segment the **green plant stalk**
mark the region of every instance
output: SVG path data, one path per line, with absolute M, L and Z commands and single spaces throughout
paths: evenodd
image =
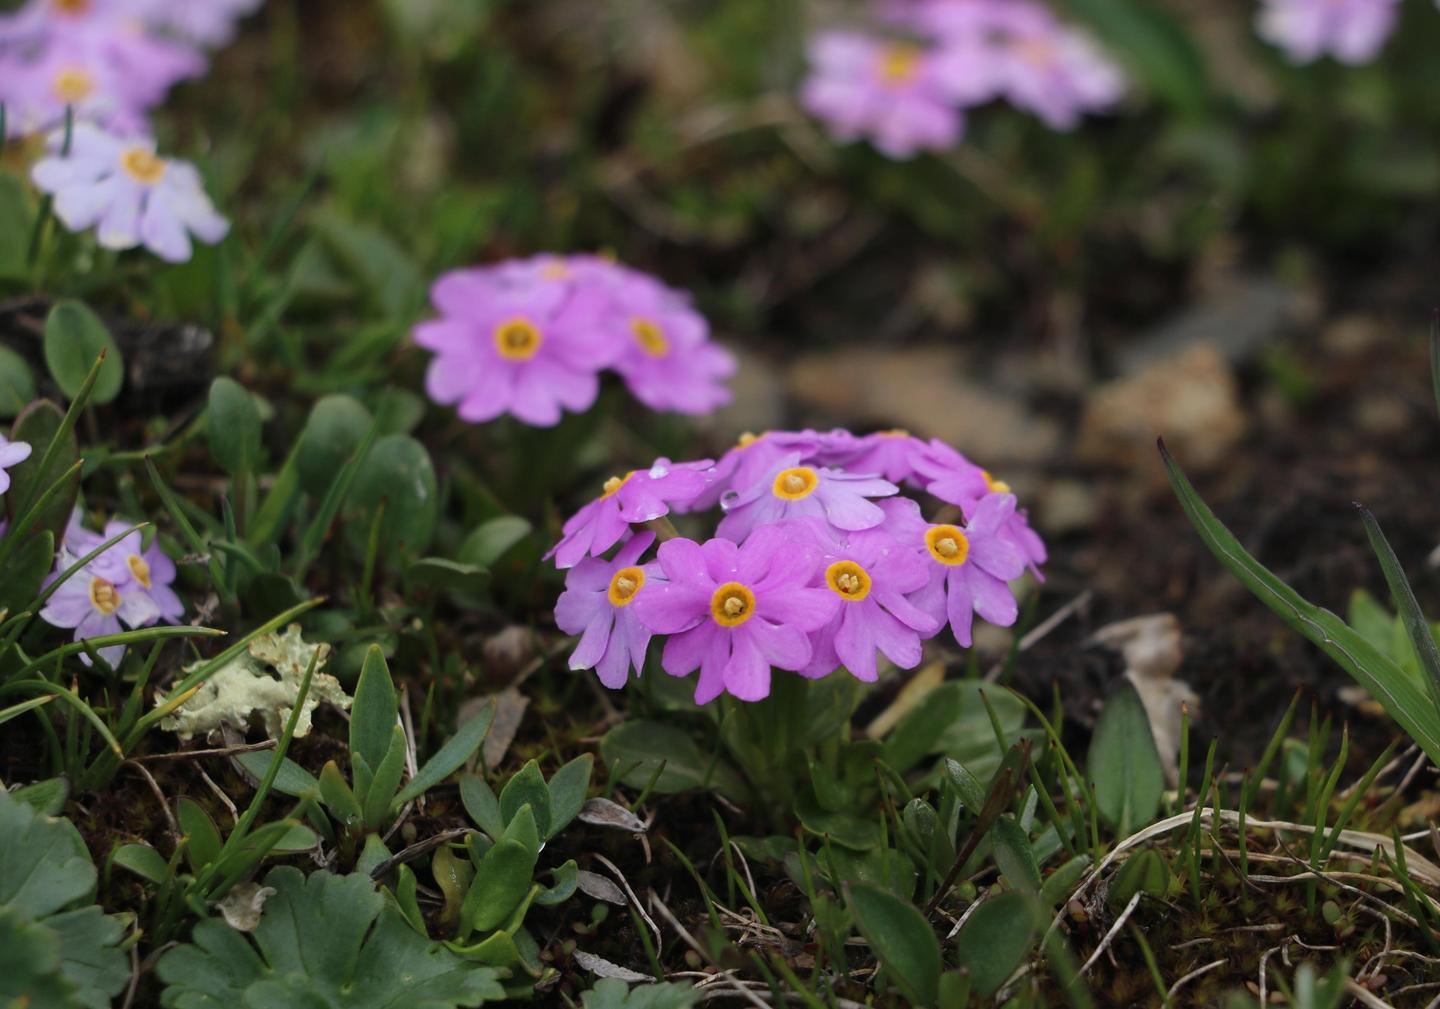
M 208 567 L 212 583 L 226 603 L 234 603 L 234 597 L 229 591 L 224 567 L 202 539 L 186 516 L 182 507 L 160 474 L 152 459 L 147 456 L 145 464 L 148 476 L 163 504 L 193 552 L 199 555 L 209 555 Z
M 118 756 L 124 755 L 118 742 L 95 710 L 81 698 L 71 690 L 43 679 L 29 680 L 10 681 L 0 688 L 0 695 L 25 690 L 36 693 L 51 695 L 74 709 L 93 726 L 109 747 Z M 123 637 L 123 634 L 109 637 Z
M 1389 544 L 1372 513 L 1364 507 L 1357 505 L 1369 540 L 1380 564 L 1386 581 L 1423 669 L 1425 682 L 1436 714 L 1440 717 L 1440 649 L 1395 553 Z
M 1338 843 L 1342 832 L 1354 814 L 1359 804 L 1369 793 L 1374 782 L 1390 759 L 1398 745 L 1398 741 L 1393 741 L 1376 760 L 1358 784 L 1353 787 L 1335 822 L 1333 828 L 1326 837 L 1318 855 L 1322 864 L 1328 860 Z

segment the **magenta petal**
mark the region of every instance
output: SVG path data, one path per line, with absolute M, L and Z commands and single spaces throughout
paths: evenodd
M 643 589 L 631 604 L 639 620 L 654 633 L 673 634 L 685 631 L 708 619 L 711 593 L 692 584 L 680 584 L 672 581 Z
M 614 609 L 607 604 L 592 619 L 586 627 L 575 650 L 570 657 L 569 664 L 572 670 L 590 669 L 596 666 L 603 657 L 610 642 L 612 629 L 614 622 Z
M 719 696 L 725 689 L 724 671 L 729 659 L 732 647 L 732 634 L 716 629 L 711 646 L 704 655 L 694 697 L 696 704 L 705 704 Z
M 958 643 L 964 647 L 969 647 L 972 643 L 971 631 L 973 623 L 973 601 L 967 579 L 958 572 L 954 572 L 947 577 L 946 610 L 951 629 Z
M 875 647 L 900 669 L 912 669 L 920 663 L 923 651 L 919 635 L 875 604 L 866 611 L 866 623 Z
M 760 653 L 771 665 L 788 670 L 800 670 L 811 660 L 812 648 L 808 635 L 795 627 L 770 623 L 758 616 L 740 627 L 753 641 Z
M 598 679 L 609 689 L 622 689 L 627 681 L 630 664 L 630 655 L 623 637 L 617 633 L 611 633 L 605 653 L 594 668 Z
M 847 670 L 858 679 L 873 683 L 878 677 L 874 643 L 871 638 L 863 610 L 865 603 L 847 603 L 834 642 L 836 654 Z
M 730 657 L 724 668 L 723 675 L 725 689 L 734 696 L 744 701 L 758 701 L 768 696 L 770 689 L 771 665 L 762 654 L 754 636 L 741 630 L 732 634 L 732 647 Z
M 1018 617 L 1018 605 L 1007 584 L 977 569 L 970 573 L 969 578 L 975 611 L 987 621 L 998 626 L 1011 626 Z
M 723 646 L 717 639 L 722 633 L 713 623 L 706 623 L 687 631 L 671 636 L 666 641 L 662 656 L 662 667 L 669 675 L 684 676 L 701 667 L 707 656 Z
M 757 614 L 770 621 L 793 626 L 802 631 L 813 631 L 829 622 L 842 604 L 840 598 L 828 589 L 791 588 L 757 595 Z

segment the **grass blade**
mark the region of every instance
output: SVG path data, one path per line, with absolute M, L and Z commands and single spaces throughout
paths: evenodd
M 1429 624 L 1421 609 L 1399 561 L 1371 512 L 1363 506 L 1357 505 L 1368 536 L 1405 627 L 1418 656 L 1436 716 L 1440 719 L 1440 650 L 1437 646 Z

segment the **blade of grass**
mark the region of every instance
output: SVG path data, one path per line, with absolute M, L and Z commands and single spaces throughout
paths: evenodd
M 209 556 L 208 567 L 212 583 L 226 602 L 233 602 L 234 598 L 227 585 L 224 568 L 186 516 L 183 509 L 168 486 L 162 478 L 152 459 L 146 457 L 145 462 L 146 470 L 152 484 L 163 504 L 193 552 L 200 556 Z
M 1435 712 L 1440 718 L 1440 650 L 1398 559 L 1371 512 L 1363 506 L 1357 504 L 1367 534 L 1405 627 L 1419 658 Z

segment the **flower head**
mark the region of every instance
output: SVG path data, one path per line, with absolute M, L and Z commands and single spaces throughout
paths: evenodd
M 158 621 L 177 624 L 184 614 L 184 605 L 171 587 L 177 576 L 176 565 L 161 548 L 157 536 L 148 547 L 143 547 L 141 531 L 135 529 L 94 561 L 101 567 L 111 566 L 122 570 L 122 577 L 128 576 L 135 590 L 146 594 L 154 604 Z M 121 534 L 130 526 L 128 522 L 113 520 L 106 524 L 100 543 Z
M 966 648 L 972 643 L 971 632 L 975 613 L 997 626 L 1011 626 L 1018 616 L 1018 606 L 1007 582 L 1021 575 L 1026 562 L 1009 538 L 1003 534 L 1003 527 L 1015 511 L 1015 498 L 1008 494 L 990 494 L 979 503 L 972 519 L 962 528 L 951 524 L 930 525 L 923 535 L 922 548 L 930 569 L 929 582 L 910 598 L 917 607 L 939 621 L 948 621 L 956 640 Z
M 842 142 L 868 137 L 880 151 L 893 158 L 905 159 L 922 150 L 944 149 L 957 143 L 963 132 L 963 114 L 949 98 L 932 50 L 910 41 L 884 41 L 850 31 L 826 31 L 813 38 L 809 48 L 811 74 L 802 87 L 799 100 L 808 113 L 823 121 Z
M 598 309 L 593 296 L 564 284 L 532 282 L 494 288 L 472 276 L 449 282 L 444 277 L 436 286 L 436 303 L 443 313 L 440 319 L 420 324 L 413 333 L 416 344 L 436 352 L 427 372 L 427 390 L 436 403 L 457 404 L 460 417 L 471 422 L 489 421 L 507 412 L 534 426 L 554 426 L 564 410 L 584 411 L 598 396 L 600 369 L 612 363 L 617 350 L 597 333 L 593 320 Z
M 212 245 L 228 234 L 229 222 L 216 211 L 195 168 L 189 163 L 158 157 L 153 139 L 122 139 L 84 122 L 75 124 L 68 154 L 60 154 L 63 137 L 56 133 L 49 142 L 53 153 L 35 164 L 31 176 L 38 188 L 54 196 L 56 216 L 73 232 L 96 227 L 100 246 L 118 251 L 142 245 L 168 262 L 184 262 L 192 255 L 191 235 Z
M 726 514 L 717 528 L 718 535 L 741 543 L 759 527 L 785 519 L 813 516 L 822 519 L 838 530 L 853 531 L 874 527 L 884 520 L 884 512 L 870 499 L 899 493 L 895 485 L 879 477 L 805 465 L 800 452 L 791 452 L 780 459 L 776 467 L 746 492 L 735 491 L 721 501 Z
M 11 482 L 10 474 L 6 471 L 22 462 L 32 454 L 32 446 L 25 442 L 12 442 L 0 434 L 0 495 L 5 494 L 9 489 Z
M 812 587 L 821 555 L 813 547 L 790 540 L 774 525 L 759 531 L 743 545 L 717 538 L 702 545 L 687 539 L 673 539 L 660 546 L 657 559 L 668 582 L 640 595 L 635 604 L 640 620 L 655 633 L 669 634 L 661 660 L 666 673 L 680 677 L 700 669 L 694 700 L 703 704 L 726 692 L 743 700 L 756 701 L 769 694 L 771 669 L 803 670 L 813 655 L 809 633 L 825 625 L 833 616 L 840 601 L 827 589 Z
M 1260 36 L 1283 49 L 1293 63 L 1310 63 L 1328 54 L 1347 64 L 1363 64 L 1373 60 L 1393 30 L 1399 14 L 1399 0 L 1265 0 L 1257 17 Z
M 859 438 L 844 433 L 848 438 L 834 438 L 818 455 L 818 461 L 827 466 L 839 466 L 851 472 L 876 474 L 897 485 L 913 481 L 915 477 L 915 455 L 926 447 L 925 443 L 900 428 L 873 433 Z
M 613 690 L 625 686 L 631 668 L 641 676 L 652 631 L 637 617 L 634 605 L 642 594 L 653 591 L 666 580 L 659 563 L 637 564 L 656 537 L 651 533 L 641 533 L 628 540 L 611 561 L 587 557 L 567 572 L 566 589 L 556 604 L 556 623 L 564 633 L 582 636 L 570 659 L 571 670 L 594 669 L 602 683 Z
M 841 604 L 832 620 L 813 635 L 813 657 L 803 674 L 820 678 L 835 670 L 838 663 L 861 681 L 873 682 L 878 678 L 877 651 L 901 668 L 914 668 L 922 658 L 921 639 L 937 632 L 942 623 L 906 598 L 926 585 L 931 574 L 920 554 L 880 528 L 851 533 L 825 547 L 822 556 L 823 586 L 835 595 Z
M 633 471 L 623 477 L 611 477 L 604 485 L 602 495 L 582 508 L 563 527 L 563 539 L 545 555 L 563 569 L 571 567 L 588 555 L 600 556 L 618 542 L 633 524 L 647 522 L 669 514 L 672 507 L 683 512 L 706 489 L 713 467 L 709 460 L 676 464 L 661 457 L 649 469 Z
M 153 623 L 159 618 L 159 610 L 152 598 L 131 579 L 114 580 L 114 565 L 102 565 L 92 562 L 68 578 L 51 596 L 40 612 L 42 619 L 54 626 L 74 630 L 75 641 L 121 633 L 122 624 L 134 629 Z M 98 654 L 113 667 L 118 666 L 125 653 L 123 644 L 98 648 Z M 48 585 L 63 573 L 66 562 L 62 554 L 57 560 L 57 568 L 47 579 Z M 82 652 L 81 661 L 89 665 L 90 657 Z

